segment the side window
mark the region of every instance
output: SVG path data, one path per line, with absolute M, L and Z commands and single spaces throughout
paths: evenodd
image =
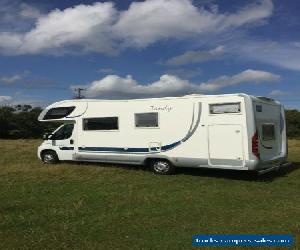
M 46 114 L 43 119 L 45 120 L 54 119 L 59 119 L 65 117 L 71 113 L 75 108 L 74 106 L 70 107 L 63 107 L 53 108 L 49 110 Z
M 146 128 L 153 127 L 158 127 L 158 113 L 156 112 L 150 112 L 148 113 L 136 113 L 135 116 L 135 127 L 139 128 L 146 127 Z
M 233 113 L 240 113 L 241 111 L 241 104 L 239 103 L 220 103 L 216 104 L 210 104 L 209 107 L 210 114 L 216 114 Z
M 275 125 L 273 124 L 262 124 L 262 139 L 265 141 L 275 140 Z
M 51 138 L 53 140 L 62 140 L 69 139 L 72 135 L 74 127 L 74 124 L 66 124 L 57 131 L 55 133 Z
M 118 117 L 103 117 L 99 118 L 87 118 L 83 119 L 83 130 L 117 130 L 119 129 L 118 122 Z

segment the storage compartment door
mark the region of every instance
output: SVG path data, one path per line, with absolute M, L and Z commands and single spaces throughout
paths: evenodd
M 208 125 L 208 139 L 209 165 L 214 166 L 235 166 L 240 167 L 244 165 L 243 148 L 242 127 L 241 125 L 223 124 L 218 124 L 214 125 Z

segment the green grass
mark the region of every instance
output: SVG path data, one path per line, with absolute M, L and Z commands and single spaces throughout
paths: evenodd
M 297 242 L 292 249 L 299 249 L 300 241 L 300 141 L 294 140 L 289 142 L 289 160 L 295 163 L 293 167 L 261 177 L 250 176 L 246 173 L 228 171 L 197 169 L 180 170 L 176 176 L 156 176 L 138 167 L 126 167 L 98 164 L 76 164 L 66 163 L 50 166 L 42 164 L 36 157 L 36 149 L 40 141 L 36 140 L 0 140 L 0 249 L 196 249 L 190 245 L 193 234 L 228 234 L 233 233 L 242 234 L 292 234 Z M 270 247 L 258 249 L 281 249 Z

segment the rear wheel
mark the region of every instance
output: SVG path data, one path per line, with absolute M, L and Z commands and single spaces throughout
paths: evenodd
M 150 166 L 151 170 L 154 174 L 163 175 L 169 175 L 174 173 L 175 172 L 175 168 L 169 161 L 161 159 L 156 159 L 158 160 L 153 160 L 150 162 Z
M 54 164 L 58 162 L 59 161 L 57 156 L 56 152 L 52 151 L 48 150 L 50 151 L 44 151 L 41 155 L 42 161 L 47 164 Z

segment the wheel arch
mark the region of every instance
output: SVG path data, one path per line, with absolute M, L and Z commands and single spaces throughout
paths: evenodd
M 59 160 L 59 158 L 57 152 L 53 149 L 43 149 L 42 151 L 41 149 L 40 156 L 42 159 L 43 154 L 47 152 L 54 152 L 55 153 L 58 160 Z
M 151 162 L 159 160 L 163 160 L 167 161 L 171 164 L 175 166 L 174 162 L 168 157 L 164 156 L 149 156 L 151 157 L 146 157 L 143 162 L 143 163 L 145 166 L 149 166 Z

